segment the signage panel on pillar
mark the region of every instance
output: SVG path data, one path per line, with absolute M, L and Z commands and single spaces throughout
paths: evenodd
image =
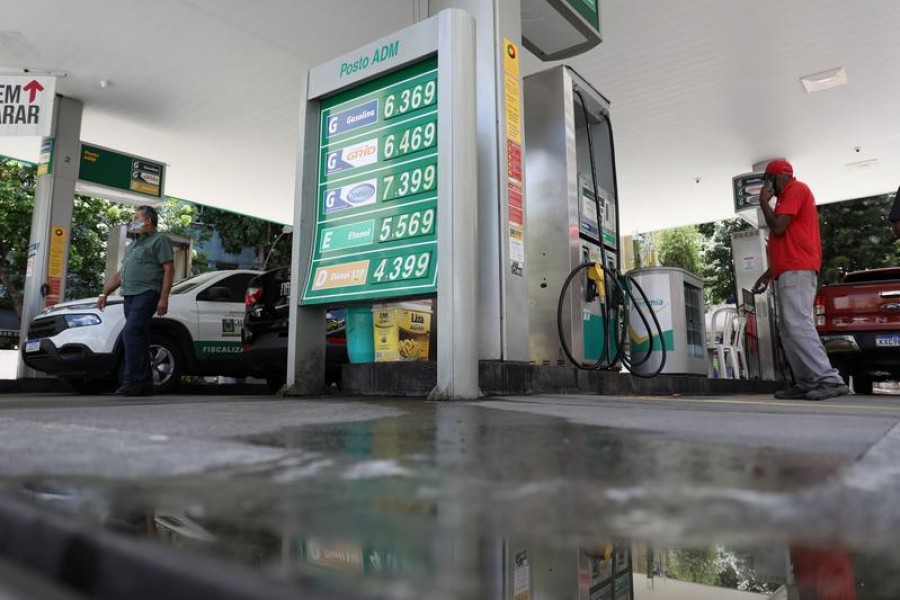
M 157 204 L 163 199 L 166 171 L 164 163 L 82 142 L 80 154 L 78 180 L 76 184 L 76 192 L 134 205 L 149 204 Z
M 437 289 L 438 113 L 437 59 L 430 58 L 321 101 L 317 181 L 317 220 L 311 269 L 304 290 L 302 304 L 318 304 L 435 293 Z
M 0 136 L 49 136 L 51 132 L 56 79 L 52 77 L 14 76 L 0 76 Z
M 552 61 L 579 55 L 589 50 L 601 42 L 600 11 L 599 0 L 521 0 L 522 32 L 522 44 L 543 61 Z

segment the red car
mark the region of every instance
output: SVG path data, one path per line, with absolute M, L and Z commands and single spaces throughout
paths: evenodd
M 815 303 L 815 318 L 817 329 L 833 366 L 839 369 L 843 375 L 853 377 L 855 392 L 870 395 L 874 379 L 900 379 L 900 267 L 848 272 L 838 284 L 824 285 L 820 288 Z

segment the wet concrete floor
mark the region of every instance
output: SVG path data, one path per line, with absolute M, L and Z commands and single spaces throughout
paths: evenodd
M 821 403 L 776 401 L 766 396 L 711 398 L 624 398 L 581 396 L 537 396 L 454 403 L 380 399 L 169 396 L 151 399 L 34 395 L 0 397 L 0 491 L 8 498 L 38 506 L 99 529 L 165 546 L 187 558 L 202 553 L 304 589 L 381 598 L 531 599 L 900 598 L 900 552 L 895 535 L 900 529 L 900 401 L 889 397 L 844 397 Z

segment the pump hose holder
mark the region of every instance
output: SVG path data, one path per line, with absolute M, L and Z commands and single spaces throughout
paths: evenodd
M 660 374 L 666 363 L 666 349 L 664 344 L 660 344 L 661 358 L 659 366 L 648 374 L 637 373 L 634 368 L 647 362 L 652 355 L 655 339 L 663 339 L 661 325 L 652 307 L 649 312 L 653 322 L 652 326 L 641 306 L 650 308 L 649 298 L 633 276 L 627 274 L 622 275 L 596 262 L 590 261 L 579 265 L 570 272 L 561 289 L 557 309 L 557 329 L 562 350 L 569 361 L 577 368 L 585 370 L 594 370 L 611 367 L 620 361 L 637 377 L 650 378 Z M 603 347 L 596 362 L 590 363 L 582 362 L 573 356 L 562 327 L 565 297 L 572 282 L 580 272 L 586 270 L 589 279 L 596 281 L 606 287 L 606 293 L 608 309 L 603 313 L 604 327 Z M 638 315 L 648 333 L 648 346 L 639 358 L 631 357 L 624 352 L 625 340 L 629 327 L 630 315 L 632 311 Z M 609 317 L 621 310 L 622 320 L 619 335 L 612 338 L 618 341 L 614 356 L 609 356 L 610 331 L 615 332 L 619 325 L 618 320 Z M 636 302 L 630 288 L 636 289 L 643 302 Z

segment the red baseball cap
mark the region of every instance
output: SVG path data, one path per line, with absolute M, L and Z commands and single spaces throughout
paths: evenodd
M 765 171 L 765 176 L 786 175 L 793 177 L 793 169 L 791 164 L 785 160 L 778 159 L 770 162 L 768 164 Z

